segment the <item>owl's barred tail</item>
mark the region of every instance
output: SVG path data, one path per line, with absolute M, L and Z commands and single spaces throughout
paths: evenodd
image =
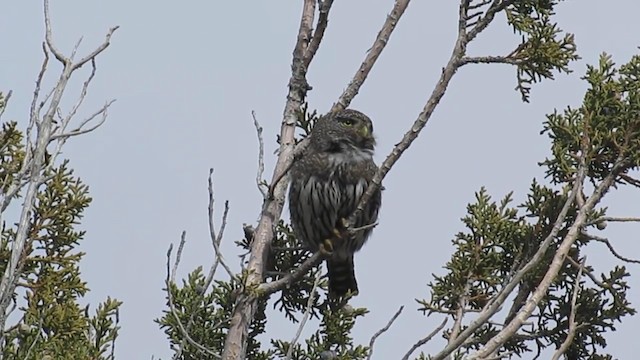
M 358 288 L 355 275 L 354 258 L 352 253 L 347 259 L 341 258 L 339 259 L 331 258 L 327 260 L 329 284 L 329 294 L 334 297 L 339 297 L 347 295 L 349 292 L 353 295 L 357 294 Z

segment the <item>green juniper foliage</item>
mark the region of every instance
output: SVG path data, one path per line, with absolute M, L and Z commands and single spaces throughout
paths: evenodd
M 419 301 L 424 312 L 449 314 L 462 308 L 466 311 L 479 311 L 503 288 L 505 280 L 509 278 L 527 262 L 549 234 L 567 198 L 569 185 L 574 181 L 581 163 L 586 165 L 586 179 L 596 187 L 608 176 L 613 175 L 618 184 L 640 185 L 627 174 L 640 166 L 640 97 L 638 77 L 640 73 L 640 56 L 634 56 L 630 62 L 616 69 L 609 56 L 603 54 L 597 67 L 589 66 L 585 80 L 590 84 L 581 107 L 549 115 L 543 130 L 552 140 L 552 157 L 542 163 L 552 184 L 564 186 L 564 191 L 558 191 L 533 181 L 526 202 L 516 207 L 511 206 L 511 194 L 499 202 L 492 201 L 484 188 L 476 196 L 476 202 L 468 206 L 467 215 L 462 219 L 467 231 L 458 233 L 453 241 L 456 251 L 446 265 L 447 275 L 435 277 L 431 285 L 431 299 Z M 589 264 L 580 272 L 580 263 L 584 261 L 583 250 L 593 240 L 585 233 L 576 240 L 561 270 L 526 326 L 507 342 L 500 351 L 520 355 L 533 350 L 539 354 L 545 347 L 558 348 L 567 337 L 569 317 L 572 309 L 572 294 L 579 285 L 575 310 L 576 335 L 566 354 L 571 359 L 610 359 L 610 355 L 601 353 L 606 344 L 605 334 L 615 330 L 615 323 L 625 316 L 636 314 L 627 297 L 629 274 L 624 266 L 618 266 L 598 276 Z M 579 209 L 574 203 L 555 238 L 539 263 L 521 281 L 503 319 L 508 323 L 541 281 L 560 243 L 575 220 Z M 457 353 L 458 357 L 480 347 L 501 330 L 500 325 L 485 323 Z M 606 215 L 606 208 L 591 210 L 584 230 L 597 230 L 596 220 Z
M 80 276 L 79 263 L 84 254 L 75 249 L 86 233 L 75 229 L 91 199 L 88 194 L 88 187 L 75 177 L 65 161 L 45 174 L 48 178 L 39 190 L 35 207 L 29 222 L 28 236 L 24 254 L 21 260 L 22 270 L 17 293 L 12 297 L 18 308 L 8 320 L 14 322 L 5 332 L 4 343 L 0 344 L 0 353 L 4 359 L 113 359 L 112 352 L 118 332 L 118 310 L 121 302 L 110 298 L 99 304 L 94 315 L 90 314 L 89 306 L 83 307 L 78 303 L 89 290 Z M 20 168 L 25 152 L 22 135 L 14 121 L 2 125 L 0 133 L 0 182 L 5 190 Z M 16 235 L 16 227 L 3 223 L 0 244 L 0 272 L 5 271 L 11 252 L 11 245 Z
M 553 70 L 566 73 L 572 72 L 568 66 L 570 62 L 580 58 L 577 54 L 573 34 L 564 34 L 552 20 L 555 13 L 554 7 L 561 1 L 545 0 L 517 0 L 506 9 L 507 21 L 512 27 L 514 32 L 522 37 L 522 42 L 512 56 L 517 62 L 517 84 L 516 88 L 521 94 L 522 100 L 528 102 L 530 93 L 531 85 L 545 79 L 553 79 Z

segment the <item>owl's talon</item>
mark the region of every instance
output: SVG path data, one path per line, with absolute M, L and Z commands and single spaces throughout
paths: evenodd
M 330 239 L 326 239 L 323 243 L 320 244 L 319 248 L 320 252 L 324 254 L 326 256 L 331 256 L 333 252 L 333 245 Z
M 332 228 L 333 235 L 335 239 L 342 239 L 343 235 L 342 231 L 336 228 L 334 228 L 333 230 Z

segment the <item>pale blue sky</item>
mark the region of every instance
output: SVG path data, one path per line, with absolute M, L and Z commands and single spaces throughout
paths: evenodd
M 188 2 L 67 0 L 51 2 L 55 39 L 62 50 L 69 51 L 80 36 L 85 36 L 81 50 L 93 49 L 111 26 L 120 25 L 107 52 L 97 59 L 98 71 L 83 112 L 91 113 L 107 99 L 117 98 L 107 123 L 98 131 L 70 142 L 63 153 L 90 188 L 94 201 L 82 225 L 88 232 L 81 248 L 87 252 L 81 269 L 92 290 L 86 300 L 95 303 L 110 295 L 124 301 L 121 313 L 122 329 L 116 352 L 119 359 L 170 358 L 167 340 L 153 321 L 164 308 L 165 253 L 170 243 L 177 242 L 182 229 L 189 233 L 180 275 L 212 261 L 206 214 L 208 168 L 214 167 L 219 211 L 224 200 L 230 200 L 231 208 L 223 250 L 234 265 L 237 252 L 231 244 L 242 236 L 241 225 L 256 220 L 262 201 L 254 183 L 258 147 L 249 111 L 254 110 L 265 131 L 267 176 L 272 172 L 276 136 L 283 109 L 293 49 L 302 1 L 265 1 Z M 431 273 L 440 273 L 452 250 L 450 239 L 462 228 L 460 220 L 475 191 L 484 185 L 496 199 L 514 189 L 516 201 L 522 201 L 533 177 L 541 178 L 544 172 L 535 164 L 548 154 L 549 141 L 539 134 L 546 112 L 579 105 L 586 86 L 580 79 L 587 63 L 595 63 L 602 50 L 611 53 L 618 63 L 626 62 L 638 49 L 640 3 L 633 0 L 609 2 L 586 0 L 564 2 L 558 7 L 560 27 L 575 34 L 581 61 L 570 65 L 576 73 L 534 87 L 530 104 L 522 104 L 515 87 L 515 71 L 507 66 L 469 66 L 458 73 L 425 131 L 386 178 L 382 214 L 372 239 L 355 260 L 361 292 L 353 305 L 369 307 L 371 313 L 356 325 L 355 338 L 364 344 L 402 304 L 408 308 L 390 331 L 378 340 L 375 359 L 400 358 L 415 340 L 430 332 L 442 319 L 437 316 L 426 318 L 416 312 L 414 298 L 427 298 Z M 420 112 L 437 79 L 455 40 L 458 1 L 414 1 L 401 21 L 388 46 L 353 105 L 372 117 L 379 142 L 376 159 L 382 160 Z M 351 78 L 392 6 L 392 1 L 352 0 L 335 2 L 327 34 L 309 73 L 311 107 L 325 113 Z M 42 59 L 40 44 L 44 35 L 41 1 L 7 2 L 0 13 L 0 89 L 15 91 L 4 119 L 26 120 L 35 78 Z M 470 55 L 494 55 L 507 53 L 518 40 L 500 17 L 470 48 Z M 633 349 L 627 346 L 640 330 L 640 319 L 627 319 L 609 339 L 609 352 L 622 359 L 631 358 Z M 621 254 L 639 258 L 638 225 L 612 225 L 606 231 Z M 611 215 L 639 216 L 640 192 L 624 189 L 606 196 Z M 295 330 L 276 314 L 268 325 L 270 335 L 291 339 Z M 614 262 L 604 247 L 594 246 L 588 261 L 606 271 Z M 630 299 L 640 299 L 640 276 L 636 265 L 632 270 Z M 67 95 L 67 105 L 74 101 L 77 82 Z M 442 343 L 440 338 L 424 348 L 435 351 Z

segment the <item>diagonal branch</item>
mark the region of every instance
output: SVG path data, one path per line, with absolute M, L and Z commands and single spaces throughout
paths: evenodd
M 313 287 L 309 295 L 305 312 L 294 337 L 290 343 L 287 352 L 285 360 L 290 360 L 293 353 L 293 350 L 309 318 L 316 296 L 317 292 L 315 291 L 319 284 L 321 277 L 321 272 L 318 272 L 314 281 Z
M 431 94 L 422 111 L 411 127 L 404 135 L 401 141 L 396 144 L 390 153 L 381 165 L 363 196 L 361 197 L 355 212 L 349 217 L 349 224 L 353 224 L 363 211 L 366 205 L 376 191 L 380 188 L 382 180 L 401 156 L 410 146 L 425 126 L 430 119 L 435 109 L 444 95 L 451 80 L 460 66 L 460 61 L 465 54 L 469 38 L 467 35 L 465 27 L 461 22 L 458 31 L 458 35 L 449 60 L 443 70 L 439 80 Z M 465 1 L 460 5 L 459 15 L 462 20 L 466 15 Z M 339 100 L 338 104 L 344 104 Z
M 569 325 L 568 333 L 565 339 L 561 345 L 553 355 L 552 360 L 559 360 L 562 355 L 566 352 L 571 345 L 575 337 L 577 329 L 579 325 L 575 323 L 575 317 L 577 309 L 576 305 L 579 291 L 581 287 L 580 284 L 581 279 L 583 270 L 586 263 L 586 256 L 580 264 L 578 274 L 576 278 L 576 282 L 574 285 L 572 296 L 570 313 L 568 321 L 568 327 Z
M 419 340 L 413 345 L 412 346 L 403 357 L 402 360 L 408 360 L 412 353 L 420 347 L 430 341 L 436 334 L 442 330 L 448 321 L 448 318 L 445 318 L 441 323 L 440 325 L 424 338 L 423 338 Z
M 332 107 L 331 112 L 347 108 L 351 102 L 358 93 L 360 89 L 385 47 L 388 43 L 389 39 L 397 24 L 409 4 L 410 0 L 396 0 L 393 8 L 391 12 L 387 17 L 373 44 L 359 68 L 347 87 L 337 101 Z
M 261 284 L 258 288 L 258 293 L 263 296 L 266 296 L 284 289 L 291 284 L 300 280 L 313 268 L 318 265 L 323 261 L 325 256 L 322 252 L 318 251 L 304 262 L 293 272 L 288 274 L 277 280 L 270 282 Z
M 547 272 L 524 306 L 520 310 L 510 323 L 505 326 L 501 331 L 488 341 L 486 345 L 470 357 L 470 359 L 481 359 L 492 353 L 517 331 L 529 317 L 544 296 L 563 265 L 564 261 L 572 246 L 586 224 L 589 213 L 595 206 L 614 183 L 617 176 L 625 164 L 620 158 L 612 168 L 609 174 L 606 176 L 579 210 L 572 224 L 557 250 Z M 574 181 L 573 198 L 575 198 L 576 184 L 582 183 L 586 165 L 582 157 L 579 169 L 579 174 Z
M 389 330 L 389 329 L 402 312 L 405 306 L 401 306 L 388 322 L 385 326 L 376 332 L 371 338 L 369 344 L 369 353 L 367 357 L 367 360 L 371 360 L 372 354 L 373 356 L 373 351 L 375 342 L 379 336 L 380 336 L 385 332 Z

